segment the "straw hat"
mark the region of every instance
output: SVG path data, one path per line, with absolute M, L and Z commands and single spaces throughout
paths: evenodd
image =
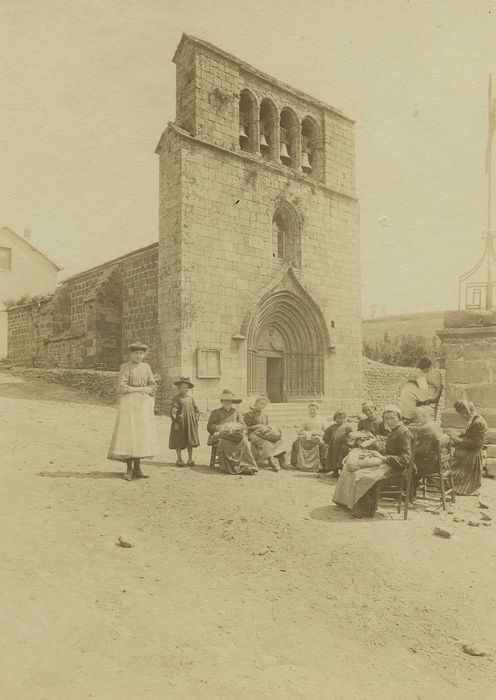
M 146 352 L 148 350 L 148 346 L 145 344 L 137 342 L 130 344 L 128 348 L 130 352 L 137 351 L 142 351 Z
M 180 384 L 184 384 L 188 385 L 189 388 L 193 388 L 194 386 L 189 377 L 180 377 L 172 383 L 176 386 L 179 386 Z
M 242 403 L 242 399 L 236 397 L 234 393 L 226 389 L 222 393 L 220 397 L 220 401 L 229 401 L 233 403 L 234 404 L 238 404 Z

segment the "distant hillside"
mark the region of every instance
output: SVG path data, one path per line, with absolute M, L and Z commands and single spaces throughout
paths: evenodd
M 425 312 L 394 315 L 366 319 L 362 321 L 362 332 L 364 342 L 373 343 L 380 341 L 384 338 L 386 332 L 391 340 L 402 335 L 411 335 L 420 336 L 431 341 L 436 335 L 436 331 L 443 328 L 443 311 L 435 311 L 433 312 Z

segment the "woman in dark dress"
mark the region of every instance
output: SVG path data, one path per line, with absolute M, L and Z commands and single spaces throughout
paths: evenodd
M 413 436 L 409 429 L 403 424 L 400 409 L 394 405 L 387 405 L 383 413 L 383 421 L 386 429 L 390 431 L 385 444 L 384 455 L 377 451 L 371 453 L 381 459 L 385 468 L 381 476 L 367 493 L 358 500 L 353 510 L 354 517 L 374 517 L 377 507 L 382 482 L 389 478 L 405 474 L 413 455 Z
M 482 481 L 482 452 L 488 428 L 487 424 L 483 417 L 475 411 L 474 404 L 462 399 L 454 404 L 455 410 L 466 423 L 466 430 L 458 438 L 454 438 L 455 448 L 453 460 L 452 471 L 456 495 L 478 495 Z
M 229 474 L 256 474 L 258 470 L 257 465 L 250 448 L 246 433 L 246 426 L 241 413 L 235 406 L 243 401 L 238 398 L 229 390 L 224 390 L 220 398 L 221 402 L 221 407 L 212 411 L 208 420 L 207 429 L 209 436 L 207 445 L 216 445 L 219 462 L 219 470 Z
M 177 455 L 177 466 L 184 466 L 185 464 L 182 458 L 182 451 L 187 449 L 188 455 L 188 466 L 194 466 L 193 455 L 193 448 L 200 446 L 198 430 L 198 424 L 200 412 L 195 402 L 193 397 L 189 395 L 189 390 L 195 386 L 193 384 L 188 377 L 181 377 L 173 383 L 178 387 L 178 394 L 172 399 L 171 412 L 171 417 L 172 421 L 169 439 L 169 448 L 175 450 Z

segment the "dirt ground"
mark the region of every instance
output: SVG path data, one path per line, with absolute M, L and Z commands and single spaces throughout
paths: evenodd
M 1 611 L 0 700 L 173 700 L 177 699 L 270 700 L 301 698 L 335 700 L 490 700 L 496 699 L 496 525 L 473 527 L 452 517 L 482 519 L 477 499 L 458 499 L 450 514 L 434 515 L 418 505 L 406 523 L 391 510 L 384 510 L 372 521 L 355 521 L 331 504 L 333 480 L 289 471 L 242 477 L 222 475 L 203 466 L 177 469 L 167 448 L 168 419 L 158 419 L 164 452 L 145 467 L 149 480 L 128 483 L 122 479 L 120 465 L 105 460 L 115 413 L 112 407 L 95 404 L 70 390 L 37 382 L 14 382 L 4 373 L 0 380 L 0 408 L 2 451 L 0 578 Z M 482 499 L 491 507 L 485 513 L 496 513 L 496 481 L 484 480 Z M 441 522 L 453 529 L 452 539 L 434 537 L 432 528 Z M 473 658 L 462 651 L 462 644 L 477 644 L 487 655 Z M 196 456 L 200 465 L 208 462 L 208 451 L 203 447 Z M 115 546 L 119 536 L 135 544 L 131 549 Z

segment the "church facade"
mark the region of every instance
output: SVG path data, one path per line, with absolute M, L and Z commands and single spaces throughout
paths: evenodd
M 241 395 L 263 393 L 276 403 L 314 397 L 329 397 L 355 404 L 361 393 L 361 337 L 359 213 L 355 190 L 353 122 L 336 110 L 285 85 L 212 46 L 193 37 L 183 36 L 175 55 L 177 88 L 176 119 L 166 128 L 157 148 L 160 164 L 159 307 L 163 375 L 170 377 L 184 373 L 195 378 L 198 394 L 206 396 L 226 385 Z
M 159 249 L 153 246 L 65 281 L 55 293 L 58 323 L 50 325 L 48 306 L 31 310 L 44 315 L 40 365 L 76 366 L 112 369 L 124 358 L 126 343 L 137 335 L 152 346 L 152 360 L 161 375 L 164 392 L 169 393 L 177 376 L 190 376 L 194 382 L 196 395 L 203 404 L 226 387 L 244 397 L 262 393 L 277 403 L 317 399 L 352 410 L 359 404 L 362 389 L 359 212 L 355 186 L 353 122 L 339 111 L 272 78 L 206 42 L 184 34 L 173 59 L 176 66 L 176 118 L 163 132 L 156 150 L 159 162 Z M 29 312 L 13 308 L 9 355 L 13 359 L 26 339 L 24 319 Z M 129 306 L 138 295 L 142 272 L 149 306 L 139 310 L 146 323 L 129 314 Z M 142 259 L 147 261 L 146 270 L 137 269 Z M 77 330 L 77 350 L 70 344 Z

